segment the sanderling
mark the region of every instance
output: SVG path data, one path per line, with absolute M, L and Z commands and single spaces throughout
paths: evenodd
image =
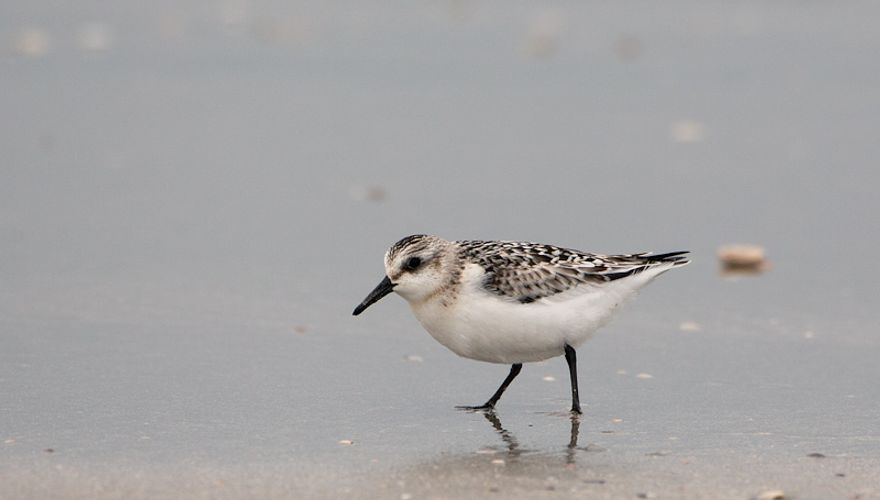
M 572 412 L 580 413 L 576 366 L 576 348 L 591 337 L 597 329 L 606 323 L 620 304 L 660 274 L 672 268 L 688 264 L 685 251 L 657 254 L 602 255 L 537 243 L 498 241 L 448 241 L 431 235 L 413 235 L 399 240 L 384 255 L 386 277 L 355 309 L 353 314 L 358 315 L 371 305 L 393 291 L 404 298 L 421 324 L 437 341 L 460 356 L 482 361 L 512 365 L 509 373 L 499 388 L 484 405 L 457 408 L 490 411 L 526 362 L 534 362 L 565 355 L 571 378 Z

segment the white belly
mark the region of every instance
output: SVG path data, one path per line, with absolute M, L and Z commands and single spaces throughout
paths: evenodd
M 568 292 L 527 304 L 507 300 L 475 287 L 463 287 L 456 301 L 445 307 L 438 299 L 410 305 L 416 317 L 427 331 L 439 342 L 460 356 L 483 361 L 508 364 L 539 361 L 562 355 L 566 344 L 577 347 L 590 338 L 597 329 L 609 321 L 616 308 L 655 276 L 635 276 L 599 286 L 579 289 L 574 293 Z

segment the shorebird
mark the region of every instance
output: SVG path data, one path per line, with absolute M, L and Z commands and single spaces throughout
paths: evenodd
M 481 361 L 511 365 L 509 373 L 497 391 L 482 405 L 456 407 L 471 410 L 492 410 L 504 392 L 521 370 L 523 363 L 540 361 L 564 355 L 568 365 L 571 382 L 572 413 L 580 413 L 575 350 L 608 321 L 621 303 L 665 271 L 688 264 L 687 250 L 660 254 L 643 253 L 616 255 L 603 255 L 538 243 L 502 241 L 448 241 L 432 235 L 411 235 L 390 246 L 384 257 L 385 277 L 352 312 L 356 316 L 392 291 L 408 302 L 416 318 L 432 337 L 459 356 Z

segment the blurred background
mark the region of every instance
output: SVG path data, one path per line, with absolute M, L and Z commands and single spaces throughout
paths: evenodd
M 411 494 L 388 470 L 421 478 L 437 465 L 473 494 L 504 487 L 457 476 L 472 469 L 473 445 L 500 441 L 481 416 L 455 413 L 451 406 L 485 400 L 507 369 L 457 359 L 422 331 L 401 300 L 390 297 L 355 320 L 349 312 L 381 278 L 384 249 L 406 234 L 431 233 L 450 239 L 533 240 L 603 253 L 691 249 L 695 263 L 658 281 L 581 353 L 590 432 L 583 439 L 609 451 L 590 458 L 633 465 L 643 454 L 673 447 L 679 455 L 705 453 L 708 468 L 730 447 L 772 462 L 733 480 L 757 489 L 766 469 L 802 488 L 806 471 L 782 465 L 811 451 L 846 454 L 854 471 L 878 457 L 876 367 L 878 203 L 880 48 L 876 2 L 516 2 L 451 0 L 407 3 L 298 1 L 0 2 L 0 7 L 0 379 L 0 470 L 15 478 L 15 497 L 39 496 L 50 485 L 77 497 L 128 488 L 135 494 L 216 491 L 243 495 L 364 493 Z M 530 494 L 544 489 L 548 469 L 569 440 L 568 419 L 542 413 L 565 407 L 565 363 L 553 360 L 526 371 L 504 400 L 505 427 L 542 458 L 505 479 Z M 716 250 L 733 242 L 765 247 L 771 267 L 763 274 L 732 279 L 719 276 Z M 567 468 L 579 487 L 636 495 L 645 476 L 660 492 L 689 485 L 699 494 L 714 486 L 684 474 L 627 476 L 612 484 L 586 483 Z M 599 432 L 617 417 L 632 425 L 617 442 Z M 856 494 L 876 478 L 867 475 L 830 491 Z M 273 489 L 240 477 L 288 478 Z M 755 492 L 731 487 L 733 497 Z

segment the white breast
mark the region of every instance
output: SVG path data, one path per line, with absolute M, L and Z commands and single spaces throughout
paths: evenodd
M 482 289 L 483 268 L 475 264 L 468 264 L 463 271 L 460 289 L 455 300 L 444 306 L 439 296 L 421 303 L 410 303 L 416 317 L 427 331 L 439 342 L 460 356 L 483 361 L 508 364 L 539 361 L 564 354 L 565 344 L 576 347 L 590 338 L 598 328 L 607 323 L 615 309 L 639 289 L 669 267 L 653 269 L 630 277 L 599 285 L 582 285 L 570 291 L 526 304 L 495 295 Z

